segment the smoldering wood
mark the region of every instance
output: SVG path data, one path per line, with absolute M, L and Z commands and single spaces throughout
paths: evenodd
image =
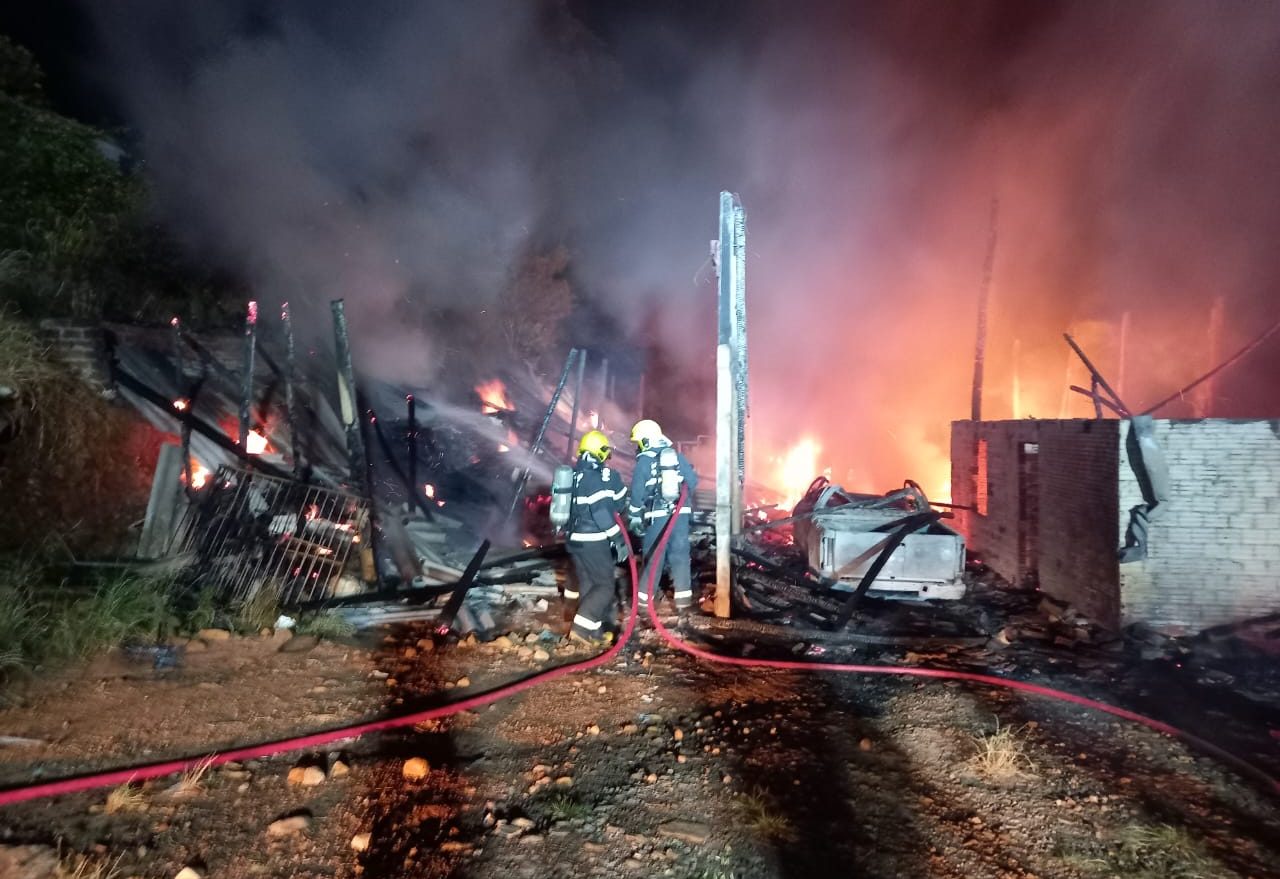
M 306 469 L 305 456 L 302 451 L 302 438 L 299 433 L 299 424 L 295 394 L 296 368 L 296 359 L 295 342 L 290 305 L 286 300 L 281 307 L 281 321 L 285 337 L 286 351 L 285 368 L 283 374 L 285 385 L 285 400 L 287 425 L 289 432 L 294 477 L 300 478 Z
M 246 449 L 252 412 L 257 320 L 257 302 L 249 301 L 247 309 L 244 331 L 243 354 L 239 415 L 239 444 Z
M 1124 417 L 1128 417 L 1130 410 L 1118 396 L 1078 344 L 1069 333 L 1063 333 L 1064 339 L 1090 372 L 1092 380 L 1105 391 L 1116 409 L 1124 413 Z
M 198 418 L 189 411 L 175 411 L 171 400 L 132 376 L 117 365 L 113 368 L 113 380 L 122 386 L 194 431 L 200 434 L 234 456 L 248 467 L 278 478 L 292 478 L 287 472 L 257 456 L 248 455 L 241 446 L 228 438 L 221 431 Z

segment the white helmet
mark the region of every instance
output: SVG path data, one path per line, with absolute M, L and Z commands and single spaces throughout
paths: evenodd
M 660 440 L 664 440 L 664 435 L 660 426 L 656 421 L 646 419 L 638 421 L 633 427 L 629 438 L 642 452 L 658 444 Z

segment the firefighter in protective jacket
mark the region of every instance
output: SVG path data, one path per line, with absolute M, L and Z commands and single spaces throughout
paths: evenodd
M 583 436 L 578 447 L 578 459 L 574 469 L 572 503 L 568 527 L 567 547 L 575 568 L 578 591 L 566 590 L 566 599 L 578 598 L 578 604 L 571 631 L 571 637 L 593 643 L 603 641 L 605 619 L 613 607 L 615 583 L 615 566 L 628 558 L 627 541 L 615 517 L 621 512 L 627 491 L 620 476 L 605 464 L 611 453 L 607 438 L 601 431 L 590 431 Z
M 643 551 L 646 570 L 654 570 L 656 596 L 657 590 L 656 579 L 665 571 L 670 574 L 677 611 L 689 608 L 694 600 L 691 581 L 690 538 L 691 503 L 697 484 L 696 472 L 686 458 L 677 451 L 656 422 L 646 419 L 635 423 L 630 438 L 637 447 L 637 458 L 633 476 L 628 509 L 629 526 L 632 532 L 643 535 Z M 665 551 L 659 558 L 652 555 L 664 529 L 674 516 Z M 647 602 L 647 576 L 640 589 L 640 602 Z M 685 502 L 676 510 L 682 490 L 685 494 Z

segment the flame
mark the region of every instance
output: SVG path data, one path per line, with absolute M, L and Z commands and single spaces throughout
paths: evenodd
M 175 410 L 180 412 L 185 411 L 189 408 L 189 401 L 184 398 L 180 398 L 173 400 L 172 405 Z
M 434 485 L 428 483 L 424 485 L 424 489 L 425 497 L 429 499 L 435 498 L 436 491 Z
M 247 437 L 245 447 L 245 452 L 250 455 L 261 455 L 271 450 L 266 436 L 258 430 L 254 429 L 249 431 Z
M 190 485 L 192 489 L 198 490 L 203 488 L 208 482 L 211 476 L 210 471 L 197 461 L 193 459 L 190 463 Z
M 474 389 L 482 404 L 482 413 L 487 414 L 495 414 L 502 411 L 508 411 L 513 409 L 508 397 L 504 383 L 500 380 L 495 378 L 477 385 Z
M 505 453 L 510 451 L 510 447 L 505 444 L 499 444 L 497 447 L 497 451 L 500 453 Z
M 808 487 L 820 472 L 818 461 L 821 448 L 812 437 L 804 437 L 783 455 L 779 464 L 774 481 L 776 488 L 785 494 L 779 505 L 786 508 L 793 507 L 801 498 Z
M 600 421 L 599 413 L 595 411 L 589 411 L 589 421 L 592 429 L 599 429 Z

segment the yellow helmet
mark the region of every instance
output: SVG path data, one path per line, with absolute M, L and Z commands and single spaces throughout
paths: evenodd
M 592 430 L 583 435 L 578 446 L 578 452 L 579 456 L 587 454 L 602 464 L 611 454 L 611 450 L 607 436 L 599 430 Z
M 661 428 L 656 421 L 645 419 L 639 421 L 633 426 L 630 437 L 631 442 L 637 445 L 643 451 L 649 448 L 659 441 L 664 436 Z

